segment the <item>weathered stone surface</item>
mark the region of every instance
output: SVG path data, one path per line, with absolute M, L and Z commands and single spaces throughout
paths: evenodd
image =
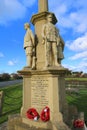
M 45 123 L 41 122 L 39 122 L 29 121 L 32 123 L 30 124 L 23 123 L 23 122 L 20 117 L 21 116 L 15 115 L 11 116 L 10 116 L 9 120 L 8 124 L 9 122 L 9 127 L 8 125 L 7 129 L 4 130 L 70 130 L 69 127 L 62 122 L 61 121 L 59 122 L 54 122 L 54 123 L 49 121 L 49 122 L 46 123 L 45 121 Z M 36 123 L 40 124 L 36 126 L 31 125 L 33 124 L 35 123 L 38 124 Z M 2 128 L 1 130 L 3 130 Z
M 48 0 L 39 0 L 38 4 L 39 10 L 37 11 L 41 12 L 48 11 Z
M 20 115 L 18 114 L 14 114 L 16 115 L 9 115 L 8 119 L 7 130 L 15 130 L 15 125 L 22 123 L 22 119 Z
M 0 130 L 7 130 L 7 122 L 4 123 L 0 125 Z

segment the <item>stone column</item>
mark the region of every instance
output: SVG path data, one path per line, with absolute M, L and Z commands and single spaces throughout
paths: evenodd
M 48 11 L 48 0 L 38 0 L 38 11 L 41 12 Z

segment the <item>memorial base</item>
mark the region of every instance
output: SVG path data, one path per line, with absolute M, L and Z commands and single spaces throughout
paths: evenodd
M 23 101 L 21 111 L 21 116 L 17 117 L 13 117 L 9 119 L 8 124 L 8 130 L 46 130 L 70 130 L 66 124 L 63 122 L 67 122 L 68 115 L 68 111 L 67 104 L 65 98 L 65 81 L 64 76 L 68 71 L 68 70 L 62 67 L 54 67 L 50 68 L 45 68 L 42 70 L 30 70 L 27 68 L 22 69 L 24 70 L 18 71 L 23 77 Z M 37 121 L 32 120 L 27 118 L 27 111 L 31 108 L 35 108 L 41 117 L 41 112 L 46 106 L 49 107 L 50 111 L 50 120 L 49 120 L 46 122 L 42 121 L 40 117 Z
M 62 122 L 57 122 L 53 123 L 50 121 L 46 123 L 47 122 L 43 122 L 37 121 L 39 122 L 35 121 L 31 121 L 30 119 L 30 125 L 27 124 L 23 122 L 22 117 L 21 116 L 13 115 L 11 116 L 10 117 L 8 121 L 7 130 L 71 130 L 67 125 Z M 37 127 L 33 126 L 33 124 L 39 124 L 39 126 L 35 126 Z

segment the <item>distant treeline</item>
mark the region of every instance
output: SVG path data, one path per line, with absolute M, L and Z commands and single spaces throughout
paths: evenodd
M 10 73 L 2 73 L 4 74 L 0 74 L 0 81 L 6 81 L 18 79 L 22 79 L 22 76 L 16 73 L 8 74 Z
M 79 72 L 75 72 L 69 71 L 65 76 L 68 78 L 87 78 L 87 73 L 82 72 L 84 71 Z

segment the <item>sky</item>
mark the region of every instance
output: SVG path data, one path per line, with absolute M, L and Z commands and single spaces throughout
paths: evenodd
M 21 70 L 25 65 L 26 67 L 26 59 L 25 52 L 23 48 L 24 40 L 24 36 L 26 32 L 24 29 L 24 23 L 28 22 L 30 23 L 31 18 L 34 14 L 38 13 L 38 0 L 0 0 L 0 73 L 15 73 L 19 70 Z M 54 13 L 56 16 L 58 20 L 58 22 L 55 26 L 60 29 L 60 34 L 65 42 L 64 55 L 65 58 L 62 61 L 62 65 L 66 68 L 68 68 L 73 71 L 82 71 L 87 74 L 87 0 L 48 0 L 49 10 L 49 11 Z M 35 28 L 33 26 L 31 22 L 31 29 Z

